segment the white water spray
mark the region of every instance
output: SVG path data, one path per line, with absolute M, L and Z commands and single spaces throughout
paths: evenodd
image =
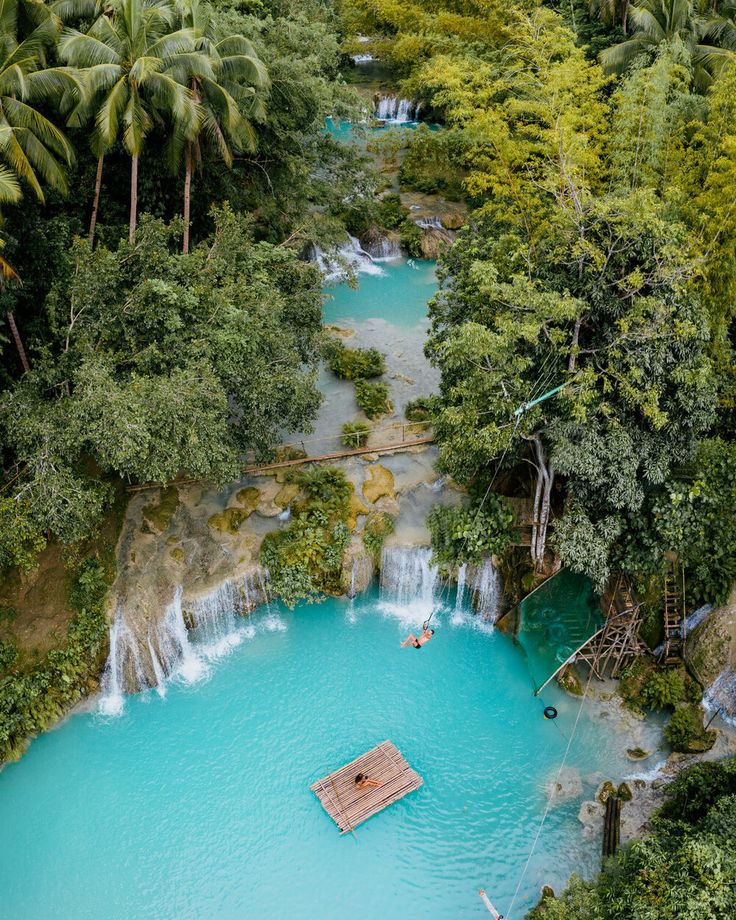
M 345 277 L 349 271 L 366 274 L 381 275 L 384 271 L 374 261 L 373 257 L 362 247 L 357 237 L 349 236 L 349 241 L 326 252 L 318 246 L 313 246 L 310 253 L 311 260 L 316 262 L 324 276 L 326 281 L 335 281 Z
M 497 617 L 501 590 L 500 578 L 489 557 L 476 572 L 472 587 L 474 592 L 474 605 L 477 613 L 490 622 L 495 622 Z
M 458 568 L 457 575 L 457 588 L 455 610 L 456 614 L 460 614 L 462 612 L 465 590 L 467 566 L 466 563 L 462 563 Z
M 381 599 L 390 610 L 402 612 L 413 620 L 421 619 L 426 620 L 439 601 L 436 595 L 439 579 L 438 568 L 431 563 L 432 549 L 424 547 L 407 547 L 393 546 L 384 548 L 382 555 L 380 585 Z
M 375 113 L 376 118 L 383 121 L 399 124 L 403 124 L 411 122 L 415 119 L 417 111 L 417 105 L 411 100 L 400 98 L 394 95 L 381 96 L 376 102 Z

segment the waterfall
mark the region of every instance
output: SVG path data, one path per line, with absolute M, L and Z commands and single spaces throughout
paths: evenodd
M 686 636 L 687 636 L 698 626 L 704 621 L 713 608 L 711 604 L 705 604 L 693 612 L 686 618 L 684 631 Z
M 413 618 L 420 617 L 426 619 L 440 600 L 436 595 L 439 578 L 438 568 L 431 564 L 432 549 L 424 547 L 405 547 L 393 546 L 383 548 L 381 564 L 380 589 L 382 600 L 395 610 L 410 611 Z
M 375 261 L 388 261 L 400 259 L 402 255 L 400 240 L 384 236 L 381 236 L 366 246 L 366 250 L 370 256 Z
M 435 216 L 427 217 L 415 219 L 415 223 L 422 229 L 434 229 L 443 230 L 444 227 L 440 218 Z
M 467 565 L 463 563 L 458 567 L 457 576 L 457 588 L 455 610 L 457 614 L 461 613 L 464 599 Z
M 491 559 L 487 558 L 481 567 L 477 569 L 473 582 L 474 602 L 475 609 L 482 617 L 494 623 L 497 617 L 501 588 L 499 575 L 493 565 Z
M 351 574 L 350 587 L 348 596 L 352 602 L 356 595 L 356 580 L 358 569 L 358 562 L 355 556 L 352 561 Z
M 160 619 L 154 623 L 130 625 L 123 607 L 118 608 L 110 632 L 110 651 L 101 682 L 102 694 L 99 711 L 109 715 L 120 714 L 124 705 L 124 694 L 154 687 L 164 696 L 166 683 L 172 676 L 189 683 L 199 680 L 208 673 L 207 660 L 219 657 L 237 645 L 243 638 L 242 616 L 269 599 L 268 575 L 265 571 L 258 569 L 236 581 L 226 581 L 209 594 L 188 603 L 186 613 L 182 601 L 183 590 L 179 585 Z
M 327 252 L 316 246 L 311 246 L 310 259 L 316 262 L 328 282 L 343 278 L 350 271 L 367 274 L 381 275 L 383 271 L 374 261 L 370 254 L 364 250 L 357 238 L 350 236 L 348 242 Z
M 413 121 L 417 110 L 416 104 L 411 100 L 400 98 L 394 95 L 382 96 L 376 101 L 375 112 L 375 117 L 380 120 L 397 124 L 405 124 Z
M 100 711 L 108 715 L 117 715 L 122 711 L 124 704 L 124 694 L 129 683 L 125 673 L 129 674 L 138 687 L 147 685 L 140 657 L 138 644 L 133 634 L 125 622 L 122 608 L 117 609 L 110 631 L 109 642 L 109 656 L 101 680 L 101 692 Z
M 375 59 L 372 54 L 365 52 L 367 53 L 360 53 L 351 55 L 353 61 L 356 65 L 373 62 Z
M 720 710 L 722 717 L 731 724 L 736 725 L 736 668 L 731 665 L 727 665 L 704 692 L 704 705 L 709 711 Z

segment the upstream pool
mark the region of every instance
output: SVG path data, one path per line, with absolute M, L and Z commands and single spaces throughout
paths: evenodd
M 532 680 L 514 640 L 474 617 L 450 594 L 435 617 L 436 635 L 420 654 L 398 646 L 408 629 L 418 629 L 426 611 L 372 591 L 354 600 L 332 599 L 290 611 L 274 606 L 239 622 L 229 655 L 214 662 L 201 653 L 203 668 L 196 682 L 171 681 L 163 698 L 153 691 L 128 698 L 121 717 L 79 713 L 35 741 L 23 759 L 0 772 L 0 900 L 4 920 L 132 920 L 156 918 L 335 920 L 376 918 L 410 920 L 487 916 L 476 892 L 482 885 L 505 914 L 546 807 L 545 787 L 555 776 L 578 712 L 578 702 L 552 688 L 542 701 L 532 696 Z M 632 768 L 624 756 L 625 741 L 585 708 L 567 760 L 582 784 L 574 797 L 551 807 L 511 920 L 519 920 L 536 899 L 543 882 L 558 886 L 574 871 L 593 871 L 599 860 L 599 840 L 584 840 L 577 814 L 582 796 L 590 798 L 602 778 L 618 779 Z M 425 781 L 422 788 L 358 828 L 357 839 L 341 837 L 309 789 L 309 784 L 386 738 L 394 742 Z M 560 712 L 555 723 L 542 719 L 542 707 L 553 703 Z

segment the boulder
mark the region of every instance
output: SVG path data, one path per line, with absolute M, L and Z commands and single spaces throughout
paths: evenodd
M 421 248 L 423 257 L 429 259 L 437 259 L 443 251 L 447 248 L 454 242 L 455 236 L 454 232 L 441 228 L 432 226 L 422 229 Z
M 385 467 L 379 464 L 375 464 L 368 468 L 368 477 L 363 484 L 362 489 L 363 495 L 369 503 L 374 503 L 380 498 L 384 496 L 394 497 L 394 477 L 392 472 Z

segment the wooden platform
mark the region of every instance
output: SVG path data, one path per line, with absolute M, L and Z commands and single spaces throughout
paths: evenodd
M 424 780 L 412 769 L 396 747 L 389 741 L 384 741 L 371 750 L 344 766 L 334 773 L 312 784 L 310 788 L 317 796 L 325 810 L 336 823 L 342 834 L 349 833 L 360 824 L 421 786 Z M 368 787 L 358 790 L 354 780 L 359 772 L 382 784 L 378 787 Z

